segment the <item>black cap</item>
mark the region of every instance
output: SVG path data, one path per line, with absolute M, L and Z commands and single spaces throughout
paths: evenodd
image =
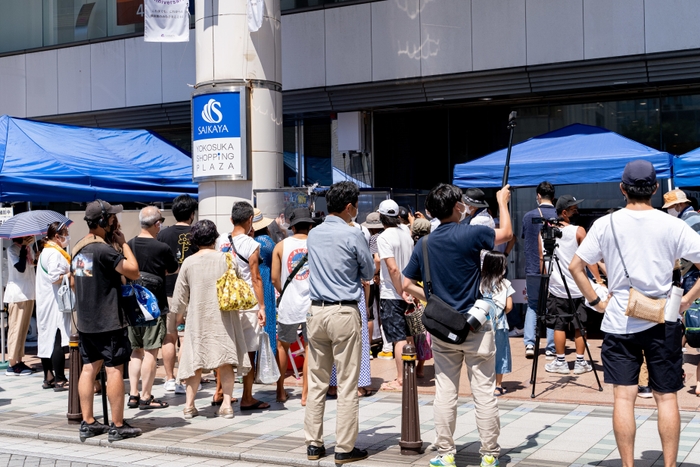
M 653 164 L 646 160 L 639 159 L 629 162 L 625 167 L 623 172 L 621 182 L 626 185 L 642 187 L 655 185 L 657 181 L 656 174 Z
M 485 199 L 485 193 L 481 189 L 475 188 L 470 188 L 465 191 L 463 198 L 463 202 L 468 205 L 480 208 L 484 208 L 489 206 Z
M 585 200 L 583 199 L 577 199 L 572 195 L 566 194 L 559 197 L 556 203 L 556 209 L 557 213 L 560 213 L 566 209 L 570 207 L 575 206 L 579 204 Z
M 123 210 L 123 205 L 112 205 L 105 201 L 97 200 L 87 204 L 84 219 L 87 220 L 96 220 L 102 217 L 103 214 L 108 215 L 121 213 Z
M 314 220 L 311 217 L 311 211 L 307 208 L 297 208 L 292 211 L 289 217 L 289 223 L 290 227 L 294 226 L 301 223 L 311 224 L 311 225 L 315 224 Z

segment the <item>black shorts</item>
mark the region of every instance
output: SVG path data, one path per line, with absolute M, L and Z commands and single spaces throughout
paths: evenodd
M 375 302 L 379 307 L 379 298 L 380 288 L 379 284 L 372 283 L 370 285 L 369 299 L 368 301 L 369 305 L 367 311 L 367 317 L 368 321 L 373 321 L 375 318 L 374 312 L 375 306 Z
M 410 333 L 407 322 L 405 318 L 405 313 L 408 307 L 408 303 L 403 300 L 387 299 L 380 299 L 381 306 L 380 313 L 381 321 L 385 336 L 388 342 L 394 343 L 406 340 Z
M 79 348 L 83 364 L 92 363 L 103 360 L 106 367 L 116 367 L 129 362 L 132 351 L 128 335 L 127 327 L 119 330 L 97 333 L 85 333 L 79 332 Z
M 558 331 L 567 331 L 572 327 L 578 330 L 578 324 L 570 310 L 568 298 L 561 298 L 549 295 L 547 302 L 547 313 L 545 319 L 546 327 Z M 574 307 L 578 312 L 582 325 L 586 326 L 587 314 L 583 298 L 573 298 Z
M 606 383 L 629 386 L 638 384 L 638 380 L 641 364 L 645 357 L 649 374 L 649 385 L 652 390 L 662 393 L 674 393 L 683 388 L 682 373 L 683 354 L 681 348 L 681 341 L 683 333 L 683 325 L 678 321 L 658 324 L 647 330 L 633 334 L 606 334 L 604 338 L 601 353 L 604 369 L 604 379 Z

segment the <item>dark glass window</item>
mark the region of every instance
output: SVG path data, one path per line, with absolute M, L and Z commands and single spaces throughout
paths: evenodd
M 333 183 L 332 172 L 331 145 L 331 123 L 329 118 L 323 118 L 319 119 L 306 119 L 303 124 L 304 164 L 305 184 L 312 184 L 317 183 L 322 186 L 329 186 Z

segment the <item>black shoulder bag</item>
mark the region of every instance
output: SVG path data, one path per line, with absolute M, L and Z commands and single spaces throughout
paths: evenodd
M 287 278 L 283 287 L 277 299 L 276 304 L 278 308 L 282 298 L 282 297 L 286 289 L 303 266 L 307 262 L 308 258 L 308 253 L 303 255 L 303 256 L 295 266 L 292 270 Z
M 428 250 L 428 236 L 424 236 L 422 240 L 423 259 L 425 270 L 425 282 L 424 287 L 427 303 L 422 318 L 422 323 L 431 335 L 445 342 L 456 344 L 460 344 L 465 341 L 469 333 L 470 328 L 465 315 L 457 311 L 432 292 L 432 285 L 430 273 Z

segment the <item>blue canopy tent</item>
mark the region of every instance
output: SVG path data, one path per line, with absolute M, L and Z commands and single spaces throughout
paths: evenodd
M 573 124 L 562 128 L 527 140 L 513 146 L 511 154 L 509 184 L 514 187 L 535 186 L 545 179 L 555 185 L 609 182 L 619 182 L 624 166 L 630 161 L 636 159 L 646 159 L 654 164 L 658 178 L 671 178 L 671 155 L 646 146 L 603 128 L 581 124 Z M 503 149 L 469 162 L 455 165 L 453 173 L 453 184 L 462 187 L 496 188 L 501 187 L 507 149 Z
M 46 202 L 68 201 L 85 202 L 99 198 L 108 201 L 135 201 L 142 202 L 165 201 L 185 193 L 197 196 L 197 185 L 192 182 L 191 158 L 179 149 L 146 130 L 111 130 L 59 125 L 9 117 L 0 115 L 0 202 L 19 201 Z
M 673 160 L 674 170 L 674 174 L 673 178 L 675 187 L 696 187 L 700 186 L 700 147 L 694 150 L 680 156 L 676 156 Z

